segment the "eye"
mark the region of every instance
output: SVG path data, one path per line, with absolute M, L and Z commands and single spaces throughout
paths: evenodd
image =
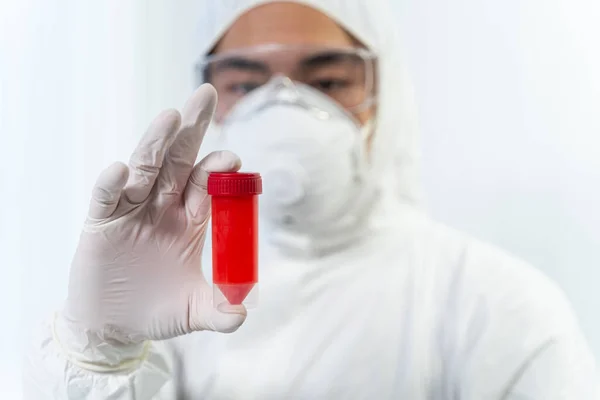
M 312 86 L 319 90 L 324 92 L 328 92 L 341 89 L 348 87 L 349 83 L 347 80 L 339 79 L 329 78 L 327 79 L 321 79 L 311 82 L 311 86 Z
M 256 82 L 239 82 L 241 83 L 237 83 L 229 85 L 227 89 L 230 93 L 241 96 L 245 95 L 258 88 L 262 85 L 261 84 Z

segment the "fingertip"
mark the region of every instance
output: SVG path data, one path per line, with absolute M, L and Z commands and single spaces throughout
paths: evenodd
M 125 186 L 129 177 L 129 170 L 128 166 L 121 162 L 117 161 L 112 164 L 103 171 L 100 175 L 97 181 L 97 186 L 105 187 L 116 190 L 121 189 Z
M 229 303 L 225 302 L 224 302 L 217 305 L 217 310 L 222 313 L 227 314 L 235 314 L 240 315 L 246 317 L 247 315 L 247 311 L 246 307 L 242 304 L 238 305 L 233 305 Z
M 149 158 L 153 160 L 157 155 L 162 163 L 164 152 L 174 139 L 181 123 L 181 114 L 176 109 L 166 109 L 154 117 L 147 130 L 138 143 L 131 157 L 131 161 L 137 161 L 146 160 Z
M 163 111 L 160 115 L 165 120 L 169 121 L 173 124 L 177 124 L 179 123 L 181 119 L 181 115 L 179 111 L 173 108 L 171 108 Z
M 161 130 L 165 130 L 172 133 L 176 131 L 179 127 L 181 123 L 182 117 L 179 111 L 175 109 L 167 109 L 160 112 L 151 125 L 157 125 L 161 127 Z
M 234 305 L 224 302 L 225 303 L 218 304 L 215 311 L 214 310 L 212 321 L 214 330 L 221 333 L 232 333 L 238 330 L 240 326 L 244 323 L 247 317 L 247 311 L 245 305 Z
M 117 206 L 122 191 L 128 180 L 129 174 L 129 168 L 121 162 L 114 162 L 100 174 L 92 191 L 91 200 L 88 213 L 88 217 L 96 219 L 109 217 Z
M 183 109 L 182 118 L 182 124 L 187 125 L 195 125 L 199 122 L 204 121 L 209 122 L 216 108 L 217 102 L 217 90 L 210 84 L 206 83 L 203 84 L 197 89 L 186 103 Z
M 199 89 L 201 89 L 207 92 L 211 92 L 211 96 L 217 97 L 218 95 L 218 93 L 216 89 L 212 84 L 208 83 L 202 83 L 204 84 L 200 85 Z
M 242 164 L 240 157 L 236 154 L 228 150 L 223 150 L 218 152 L 221 158 L 226 169 L 220 172 L 229 172 L 227 171 L 236 172 L 241 168 Z M 217 170 L 213 172 L 218 172 Z
M 178 110 L 174 108 L 169 108 L 164 110 L 163 110 L 157 115 L 156 119 L 173 118 L 178 118 L 180 114 Z
M 188 181 L 189 185 L 186 187 L 185 196 L 185 202 L 192 216 L 202 215 L 209 210 L 203 205 L 207 198 L 206 193 L 209 175 L 213 172 L 235 172 L 241 168 L 241 162 L 238 156 L 231 152 L 227 151 L 216 151 L 209 154 L 200 161 L 193 169 Z M 203 210 L 199 215 L 199 210 Z

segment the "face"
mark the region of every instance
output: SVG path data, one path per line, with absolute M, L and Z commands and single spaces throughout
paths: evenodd
M 373 116 L 373 106 L 362 107 L 365 97 L 374 92 L 374 61 L 364 57 L 362 46 L 329 17 L 314 9 L 300 4 L 285 2 L 275 2 L 256 7 L 239 17 L 218 43 L 212 53 L 215 60 L 204 72 L 208 81 L 214 85 L 219 93 L 219 104 L 217 108 L 217 120 L 222 120 L 236 101 L 252 90 L 266 83 L 272 76 L 283 75 L 295 81 L 307 84 L 328 95 L 353 114 L 358 121 L 363 124 Z M 276 48 L 271 48 L 273 43 L 277 43 Z

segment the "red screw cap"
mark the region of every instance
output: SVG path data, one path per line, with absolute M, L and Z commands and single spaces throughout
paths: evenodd
M 262 194 L 262 179 L 260 173 L 240 172 L 236 172 L 220 173 L 214 172 L 209 174 L 207 189 L 210 196 L 234 196 L 257 195 Z

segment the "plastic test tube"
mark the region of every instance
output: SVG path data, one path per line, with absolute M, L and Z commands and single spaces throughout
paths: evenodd
M 249 307 L 256 306 L 258 294 L 258 195 L 262 193 L 262 180 L 259 173 L 241 173 L 210 173 L 208 180 L 208 194 L 211 195 L 213 287 L 213 305 L 216 306 L 226 301 L 232 304 L 243 304 Z

